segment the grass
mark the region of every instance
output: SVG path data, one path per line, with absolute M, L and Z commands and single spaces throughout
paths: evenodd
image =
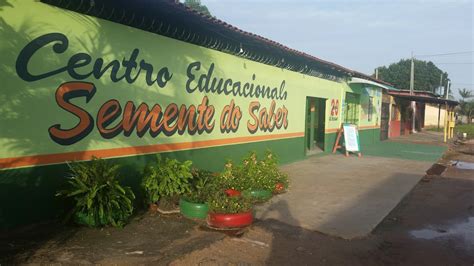
M 467 138 L 469 139 L 473 139 L 474 137 L 474 124 L 464 124 L 460 125 L 456 125 L 454 129 L 455 133 L 455 134 L 460 133 L 467 133 Z
M 439 128 L 439 129 L 435 126 L 431 126 L 429 127 L 425 127 L 424 130 L 436 132 L 443 132 L 444 128 L 442 127 Z
M 474 124 L 458 124 L 460 125 L 456 125 L 454 129 L 455 133 L 455 135 L 459 133 L 467 133 L 467 138 L 469 139 L 473 139 L 474 137 Z M 433 127 L 428 127 L 424 128 L 424 130 L 436 132 L 443 132 L 444 128 L 442 127 L 439 128 L 439 129 L 435 126 Z

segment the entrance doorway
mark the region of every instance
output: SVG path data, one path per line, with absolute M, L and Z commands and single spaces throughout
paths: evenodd
M 305 142 L 305 150 L 307 155 L 315 154 L 324 150 L 325 125 L 325 121 L 326 99 L 313 97 L 307 97 L 306 104 L 306 119 Z

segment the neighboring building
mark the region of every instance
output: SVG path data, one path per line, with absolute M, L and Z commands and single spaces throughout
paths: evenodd
M 391 88 L 383 93 L 386 95 L 391 97 L 390 103 L 391 103 L 389 131 L 389 138 L 393 138 L 402 135 L 407 135 L 413 133 L 413 124 L 415 125 L 415 131 L 419 132 L 427 126 L 432 126 L 433 120 L 433 110 L 432 106 L 437 105 L 444 107 L 444 114 L 446 112 L 446 108 L 451 112 L 458 103 L 455 101 L 441 98 L 431 92 L 421 91 L 414 91 L 412 95 L 409 90 L 400 90 L 393 88 Z M 413 123 L 413 110 L 411 103 L 413 100 L 415 103 L 415 123 Z M 442 128 L 445 122 L 443 113 L 443 115 L 440 121 L 440 125 Z M 426 124 L 428 120 L 430 124 Z M 436 119 L 436 126 L 437 124 L 437 117 Z
M 443 123 L 445 119 L 446 108 L 445 105 L 439 104 L 426 104 L 425 107 L 425 115 L 424 126 L 427 127 L 437 127 L 438 125 L 443 128 Z

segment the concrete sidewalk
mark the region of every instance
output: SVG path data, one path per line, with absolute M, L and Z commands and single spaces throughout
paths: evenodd
M 273 198 L 270 202 L 257 208 L 257 218 L 262 220 L 269 219 L 275 219 L 288 224 L 348 239 L 365 236 L 371 232 L 383 219 L 418 182 L 423 176 L 425 172 L 434 162 L 426 160 L 412 160 L 395 158 L 368 156 L 347 158 L 339 154 L 333 155 L 311 157 L 306 160 L 283 166 L 282 170 L 290 174 L 290 188 L 288 192 Z

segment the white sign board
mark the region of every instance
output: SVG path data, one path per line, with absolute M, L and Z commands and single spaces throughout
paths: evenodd
M 358 152 L 360 151 L 359 140 L 358 131 L 356 126 L 352 124 L 345 124 L 343 125 L 344 135 L 344 139 L 345 147 L 346 151 L 354 152 Z

